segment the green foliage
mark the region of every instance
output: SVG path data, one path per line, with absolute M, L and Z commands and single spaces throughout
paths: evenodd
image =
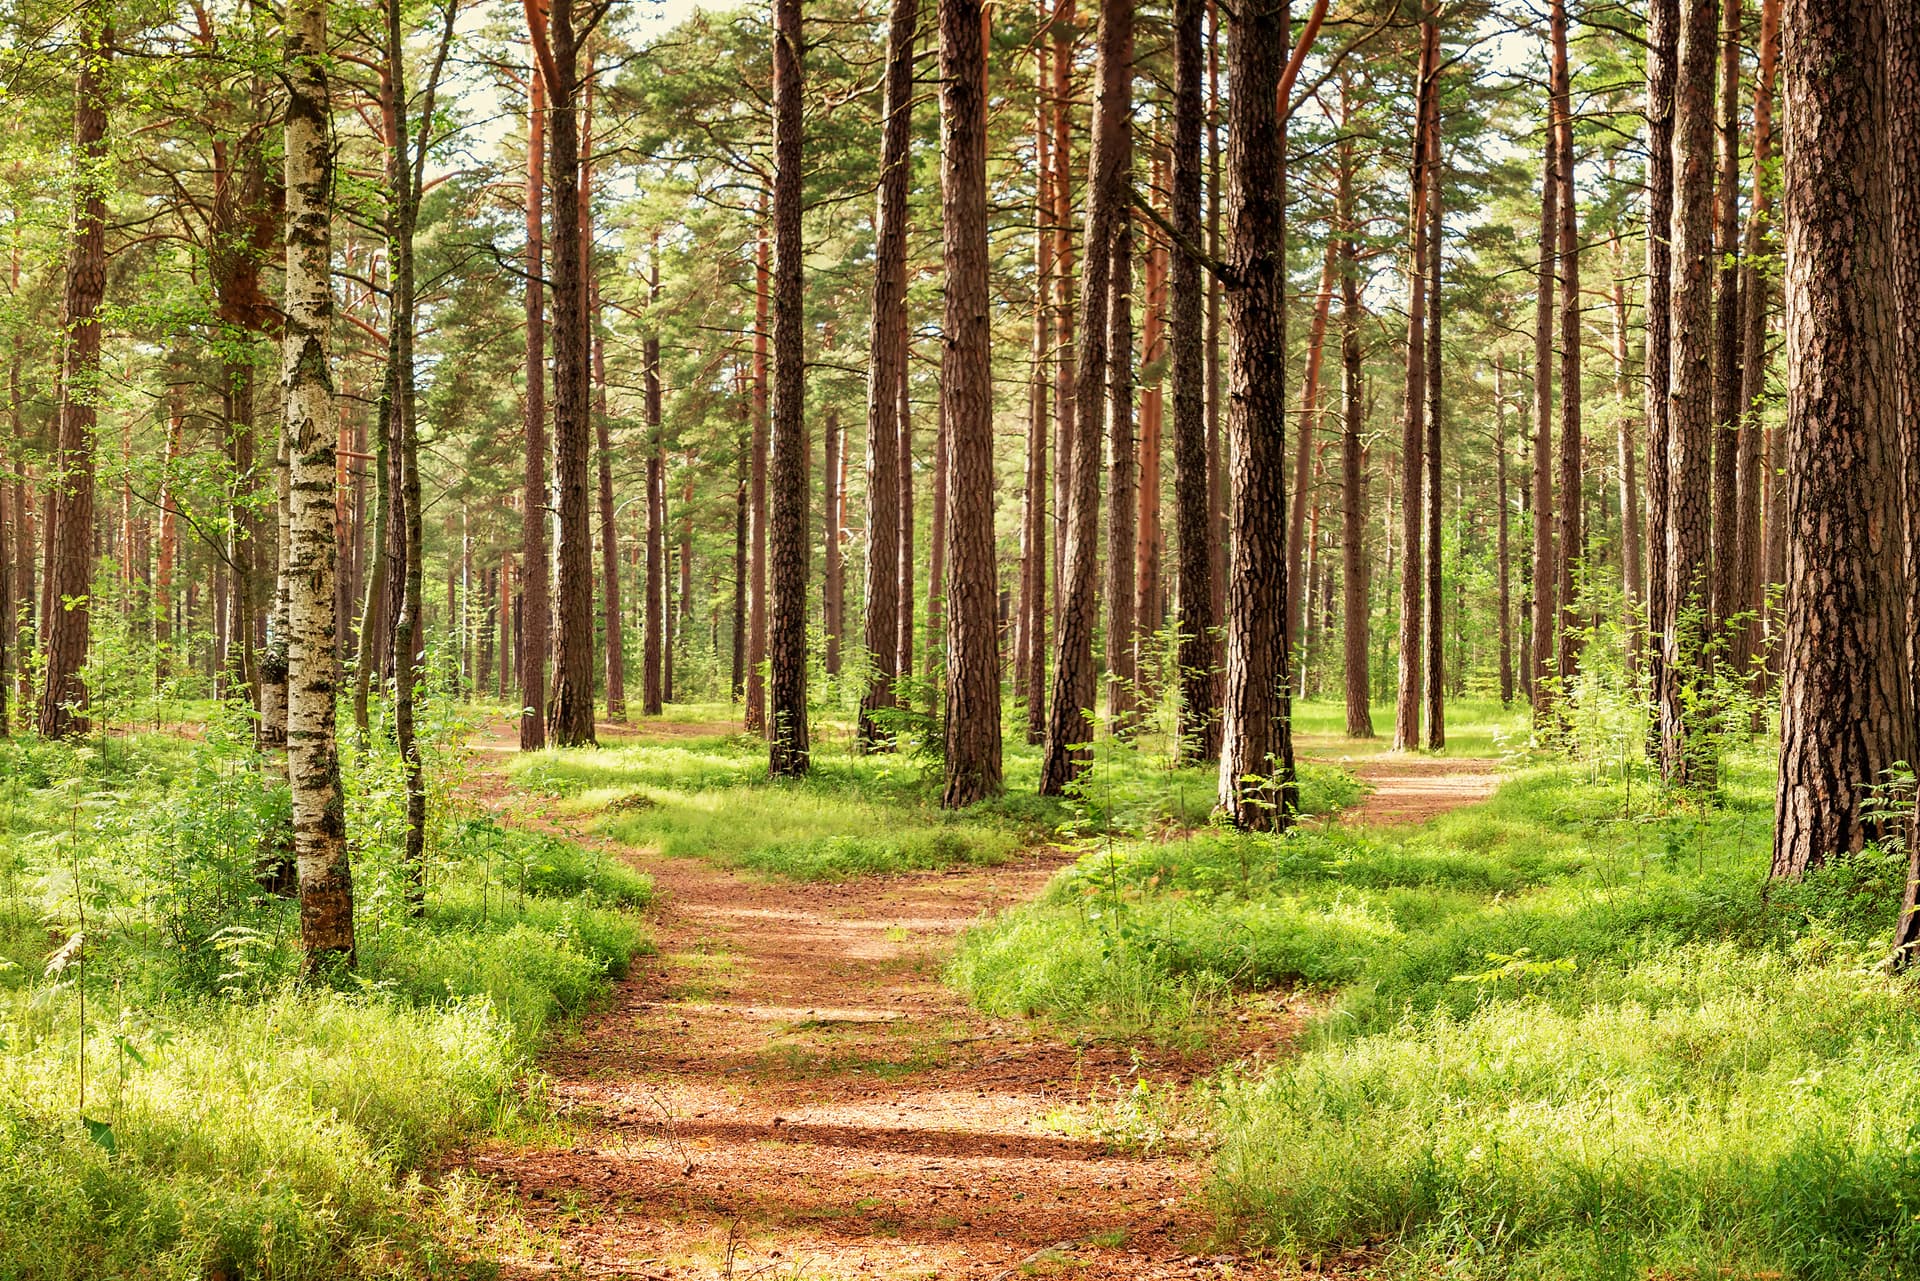
M 359 968 L 335 990 L 299 981 L 296 905 L 262 886 L 262 855 L 278 849 L 287 801 L 251 750 L 245 719 L 215 719 L 196 742 L 155 735 L 76 745 L 0 740 L 0 1275 L 75 1278 L 107 1275 L 369 1277 L 412 1271 L 433 1247 L 420 1224 L 424 1191 L 410 1173 L 454 1140 L 508 1124 L 538 1102 L 525 1074 L 532 1053 L 555 1022 L 581 1015 L 648 943 L 633 913 L 653 901 L 651 881 L 600 853 L 468 815 L 451 815 L 431 829 L 425 913 L 415 917 L 397 892 L 396 774 L 385 747 L 347 759 L 356 864 Z M 436 744 L 430 764 L 440 788 L 461 771 L 457 757 Z

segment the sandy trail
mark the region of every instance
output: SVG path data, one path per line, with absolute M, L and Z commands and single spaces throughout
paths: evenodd
M 955 937 L 983 915 L 1035 896 L 1068 856 L 1046 849 L 997 867 L 874 878 L 832 885 L 780 883 L 622 847 L 664 892 L 654 925 L 660 954 L 641 960 L 608 1007 L 543 1061 L 568 1137 L 549 1146 L 490 1145 L 466 1155 L 465 1164 L 511 1197 L 524 1232 L 499 1232 L 490 1246 L 509 1278 L 1002 1278 L 1059 1271 L 1090 1279 L 1272 1276 L 1269 1264 L 1215 1252 L 1206 1239 L 1211 1220 L 1194 1196 L 1206 1178 L 1203 1155 L 1174 1143 L 1144 1155 L 1114 1152 L 1085 1125 L 1134 1081 L 1189 1082 L 1228 1061 L 1284 1054 L 1305 1013 L 1277 997 L 1203 1054 L 1070 1043 L 1040 1028 L 982 1017 L 939 981 Z M 1365 822 L 1409 821 L 1484 796 L 1491 774 L 1460 783 L 1389 758 L 1359 766 L 1376 787 Z M 492 801 L 525 818 L 525 798 L 507 798 L 496 770 L 484 771 Z

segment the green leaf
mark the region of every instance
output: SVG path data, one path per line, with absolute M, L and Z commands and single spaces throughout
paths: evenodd
M 90 1139 L 110 1155 L 117 1155 L 117 1144 L 112 1125 L 109 1123 L 82 1117 Z

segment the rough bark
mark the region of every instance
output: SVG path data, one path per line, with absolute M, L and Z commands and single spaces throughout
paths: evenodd
M 1713 217 L 1717 284 L 1715 298 L 1713 345 L 1713 440 L 1711 509 L 1712 623 L 1728 642 L 1727 629 L 1746 606 L 1746 593 L 1739 573 L 1738 466 L 1742 419 L 1739 402 L 1741 392 L 1739 189 L 1739 95 L 1742 0 L 1720 0 L 1722 22 L 1715 127 L 1717 155 Z
M 1773 158 L 1773 103 L 1777 73 L 1781 0 L 1762 0 L 1757 72 L 1755 77 L 1752 128 L 1753 173 L 1752 194 L 1741 277 L 1742 333 L 1740 411 L 1742 417 L 1738 470 L 1738 574 L 1750 620 L 1735 633 L 1731 658 L 1736 672 L 1749 672 L 1762 637 L 1769 579 L 1763 549 L 1762 509 L 1765 496 L 1774 486 L 1773 468 L 1764 465 L 1762 416 L 1766 391 L 1768 322 L 1772 290 L 1770 275 L 1761 264 L 1778 252 L 1772 203 L 1775 177 L 1770 174 Z M 1765 676 L 1765 668 L 1753 672 L 1756 682 Z
M 1344 132 L 1338 151 L 1338 206 L 1340 225 L 1340 256 L 1342 387 L 1342 519 L 1344 650 L 1343 657 L 1347 736 L 1366 739 L 1374 736 L 1370 702 L 1369 635 L 1369 578 L 1365 544 L 1366 531 L 1365 416 L 1362 381 L 1361 318 L 1353 184 L 1355 168 L 1353 142 Z M 1350 120 L 1351 83 L 1343 79 L 1342 91 L 1343 125 Z
M 1887 6 L 1872 0 L 1790 0 L 1785 6 L 1786 167 L 1784 184 L 1788 381 L 1785 515 L 1789 525 L 1784 612 L 1781 743 L 1772 875 L 1796 879 L 1828 859 L 1859 849 L 1877 834 L 1861 803 L 1895 761 L 1913 759 L 1913 712 L 1907 667 L 1903 542 L 1898 516 L 1905 488 L 1894 363 L 1901 306 L 1894 294 L 1889 236 Z
M 290 477 L 288 746 L 302 947 L 310 970 L 352 961 L 355 946 L 352 889 L 336 731 L 338 668 L 334 629 L 337 548 L 334 510 L 336 411 L 326 346 L 333 310 L 330 288 L 331 155 L 325 0 L 296 0 L 289 8 L 284 50 L 288 101 L 285 131 L 286 285 L 282 379 Z
M 1319 409 L 1320 376 L 1334 285 L 1340 239 L 1330 235 L 1325 248 L 1321 276 L 1309 330 L 1300 404 L 1300 427 L 1295 444 L 1291 492 L 1295 500 L 1290 512 L 1287 547 L 1289 592 L 1288 613 L 1292 635 L 1303 635 L 1305 578 L 1303 574 L 1308 506 L 1305 500 L 1311 484 L 1314 446 Z
M 643 343 L 643 377 L 647 434 L 645 476 L 645 511 L 643 663 L 643 715 L 657 716 L 662 713 L 665 695 L 665 522 L 664 444 L 662 440 L 662 393 L 660 370 L 659 320 L 652 314 L 659 300 L 657 255 L 649 264 L 649 313 L 647 333 Z
M 1219 804 L 1222 817 L 1242 829 L 1277 830 L 1289 826 L 1298 804 L 1290 723 L 1285 542 L 1286 510 L 1285 126 L 1275 100 L 1289 46 L 1288 0 L 1250 0 L 1241 6 L 1230 47 L 1230 106 L 1227 209 L 1232 287 L 1227 293 L 1231 339 L 1228 352 L 1231 525 Z
M 745 710 L 745 727 L 748 733 L 766 734 L 767 581 L 769 341 L 770 337 L 771 233 L 763 194 L 761 203 L 755 265 L 755 306 L 751 404 L 752 420 L 750 486 L 750 589 Z
M 1045 726 L 1046 622 L 1048 611 L 1049 556 L 1047 488 L 1048 482 L 1048 437 L 1052 429 L 1050 356 L 1054 317 L 1054 234 L 1051 226 L 1056 182 L 1051 144 L 1051 110 L 1045 98 L 1051 82 L 1051 46 L 1041 42 L 1036 49 L 1036 106 L 1034 140 L 1036 155 L 1035 251 L 1035 289 L 1029 400 L 1029 417 L 1021 516 L 1019 616 L 1015 687 L 1025 706 L 1025 735 L 1029 743 L 1043 742 Z M 1045 0 L 1039 0 L 1037 11 L 1043 20 L 1046 15 Z
M 946 283 L 944 328 L 947 336 L 945 395 L 950 450 L 946 656 L 947 684 L 944 807 L 961 808 L 996 794 L 1002 786 L 999 659 L 995 612 L 994 495 L 986 165 L 988 124 L 981 0 L 940 0 L 943 238 Z
M 78 171 L 72 233 L 67 255 L 56 427 L 47 513 L 45 593 L 38 650 L 42 685 L 36 723 L 42 737 L 61 738 L 84 734 L 89 726 L 84 671 L 90 640 L 90 596 L 94 554 L 95 435 L 101 366 L 100 309 L 104 293 L 106 192 L 110 186 L 106 78 L 113 47 L 112 19 L 104 0 L 94 0 L 83 11 L 75 96 L 73 157 Z
M 1556 203 L 1558 288 L 1560 311 L 1560 434 L 1558 444 L 1558 506 L 1555 519 L 1556 598 L 1560 609 L 1556 669 L 1563 697 L 1570 693 L 1579 658 L 1579 637 L 1588 622 L 1579 611 L 1579 578 L 1585 555 L 1583 526 L 1582 346 L 1577 203 L 1574 188 L 1575 166 L 1570 74 L 1567 52 L 1567 16 L 1565 0 L 1553 0 L 1551 27 L 1553 44 L 1554 126 L 1559 191 Z
M 1530 689 L 1536 725 L 1543 724 L 1555 699 L 1552 672 L 1556 657 L 1557 585 L 1553 491 L 1552 438 L 1555 266 L 1559 195 L 1557 135 L 1550 120 L 1545 139 L 1535 314 L 1533 378 L 1533 441 L 1531 487 L 1532 540 L 1531 583 L 1533 597 L 1531 618 Z
M 1920 730 L 1920 637 L 1915 628 L 1920 619 L 1920 14 L 1911 6 L 1890 6 L 1887 12 L 1888 171 L 1890 176 L 1890 284 L 1894 302 L 1895 338 L 1896 459 L 1901 479 L 1900 557 L 1903 668 L 1910 736 Z M 1891 945 L 1894 968 L 1909 969 L 1920 947 L 1920 820 L 1918 810 L 1902 824 L 1909 860 L 1908 875 Z M 1763 31 L 1762 74 L 1769 70 L 1768 32 Z
M 517 682 L 521 707 L 519 740 L 522 751 L 539 750 L 547 745 L 544 716 L 551 623 L 549 533 L 551 502 L 548 477 L 548 433 L 546 417 L 545 282 L 543 211 L 545 175 L 546 87 L 538 61 L 529 73 L 528 152 L 525 198 L 527 246 L 525 394 L 524 399 L 525 462 L 522 488 L 521 599 L 515 616 L 521 621 Z M 543 12 L 529 0 L 529 31 L 538 33 L 544 20 Z
M 771 206 L 773 233 L 773 371 L 770 447 L 768 678 L 769 769 L 776 778 L 803 775 L 809 767 L 809 730 L 807 716 L 806 592 L 809 567 L 807 524 L 809 445 L 804 410 L 804 354 L 801 221 L 802 179 L 802 36 L 800 0 L 774 0 L 774 179 Z
M 1682 0 L 1677 45 L 1670 284 L 1670 338 L 1667 493 L 1668 560 L 1662 638 L 1667 673 L 1661 699 L 1662 766 L 1670 781 L 1693 782 L 1698 772 L 1688 752 L 1689 718 L 1699 716 L 1697 690 L 1706 656 L 1707 611 L 1711 608 L 1708 559 L 1713 425 L 1712 297 L 1713 74 L 1718 40 L 1716 0 Z
M 1214 673 L 1215 665 L 1213 568 L 1215 551 L 1206 417 L 1209 368 L 1202 318 L 1205 290 L 1198 261 L 1181 251 L 1171 261 L 1170 299 L 1171 359 L 1169 377 L 1172 385 L 1177 595 L 1178 756 L 1184 763 L 1215 759 L 1219 749 Z M 1185 243 L 1198 244 L 1202 228 L 1202 0 L 1174 0 L 1175 79 L 1170 223 Z
M 1105 390 L 1111 281 L 1111 243 L 1127 207 L 1121 134 L 1128 128 L 1133 0 L 1101 0 L 1098 25 L 1096 83 L 1080 295 L 1082 341 L 1073 389 L 1075 430 L 1070 449 L 1061 451 L 1061 466 L 1071 471 L 1064 570 L 1039 793 L 1058 796 L 1087 761 L 1096 684 L 1092 650 L 1098 553 L 1101 407 Z
M 867 532 L 863 632 L 869 675 L 854 738 L 856 752 L 878 750 L 888 742 L 871 713 L 897 704 L 893 683 L 898 673 L 900 492 L 902 474 L 910 475 L 911 462 L 902 456 L 898 387 L 905 371 L 906 216 L 914 73 L 913 60 L 920 0 L 893 0 L 890 17 L 881 150 L 881 172 L 875 219 L 876 244 L 867 393 Z
M 744 428 L 740 431 L 736 473 L 733 594 L 731 624 L 731 665 L 730 698 L 735 701 L 742 700 L 745 691 L 746 662 L 747 602 L 749 576 L 750 462 L 752 451 L 752 428 L 744 423 L 750 412 L 741 379 L 736 375 L 735 398 L 740 410 Z
M 1427 96 L 1428 121 L 1426 129 L 1428 150 L 1426 262 L 1428 312 L 1425 331 L 1426 355 L 1425 475 L 1422 490 L 1425 522 L 1424 561 L 1426 579 L 1424 595 L 1424 746 L 1433 751 L 1445 746 L 1444 707 L 1446 690 L 1443 591 L 1443 500 L 1442 455 L 1443 370 L 1441 347 L 1442 323 L 1442 187 L 1439 85 L 1440 64 L 1437 21 L 1430 10 L 1426 25 L 1430 48 Z
M 1412 158 L 1408 226 L 1408 326 L 1401 445 L 1401 548 L 1404 562 L 1400 584 L 1398 683 L 1394 736 L 1394 750 L 1415 750 L 1420 744 L 1424 671 L 1422 660 L 1423 613 L 1422 498 L 1426 400 L 1426 255 L 1431 148 L 1428 139 L 1434 51 L 1429 26 L 1423 25 L 1422 48 L 1418 66 L 1417 103 L 1410 148 Z
M 903 307 L 901 317 L 903 356 L 897 390 L 897 418 L 899 433 L 900 479 L 897 589 L 898 609 L 896 636 L 896 672 L 899 677 L 910 677 L 914 670 L 915 624 L 915 512 L 913 466 L 913 435 L 908 369 L 911 357 L 908 341 L 908 320 Z
M 1072 452 L 1079 435 L 1076 416 L 1079 356 L 1076 344 L 1076 291 L 1073 182 L 1073 71 L 1077 49 L 1076 0 L 1056 0 L 1052 28 L 1052 157 L 1054 173 L 1052 222 L 1054 233 L 1056 352 L 1054 397 L 1056 424 L 1053 494 L 1053 567 L 1052 611 L 1060 614 L 1066 576 L 1067 534 L 1074 480 Z M 1045 737 L 1045 714 L 1043 708 L 1041 742 Z
M 607 714 L 609 721 L 620 722 L 626 719 L 624 638 L 619 548 L 613 480 L 611 428 L 608 406 L 604 339 L 599 330 L 601 311 L 599 279 L 593 263 L 591 237 L 583 232 L 583 251 L 587 254 L 589 322 L 592 350 L 594 394 L 593 415 L 597 459 L 598 501 L 602 590 L 602 617 Z M 583 191 L 582 219 L 589 217 L 589 204 Z M 588 169 L 583 163 L 582 182 L 586 184 Z M 657 278 L 657 263 L 651 269 Z
M 823 669 L 828 677 L 837 677 L 841 670 L 841 646 L 844 623 L 844 576 L 841 541 L 844 528 L 844 437 L 837 407 L 829 406 L 825 409 L 823 432 L 823 464 L 824 478 L 822 544 L 823 558 L 822 611 L 824 648 Z
M 1509 471 L 1504 366 L 1495 363 L 1495 430 L 1494 453 L 1496 473 L 1496 604 L 1498 628 L 1498 666 L 1499 692 L 1503 708 L 1511 705 L 1515 690 L 1515 669 L 1513 659 L 1510 516 L 1509 505 Z
M 1674 81 L 1677 75 L 1678 0 L 1649 0 L 1647 27 L 1648 44 L 1645 111 L 1648 124 L 1645 329 L 1646 505 L 1646 608 L 1641 620 L 1647 632 L 1648 687 L 1655 705 L 1663 708 L 1669 698 L 1663 634 L 1667 619 L 1668 540 L 1667 534 L 1671 337 L 1671 225 L 1673 190 Z M 1660 735 L 1657 725 L 1652 736 L 1657 746 Z
M 1131 734 L 1137 718 L 1138 697 L 1133 637 L 1137 624 L 1137 587 L 1134 558 L 1138 499 L 1134 377 L 1133 220 L 1129 210 L 1122 208 L 1111 246 L 1110 290 L 1108 315 L 1106 432 L 1110 462 L 1106 558 L 1106 671 L 1110 728 L 1117 734 Z M 1131 117 L 1121 131 L 1124 156 L 1120 181 L 1132 188 Z
M 1612 293 L 1616 414 L 1618 418 L 1616 445 L 1621 523 L 1621 550 L 1626 660 L 1629 672 L 1637 670 L 1641 644 L 1638 625 L 1645 596 L 1645 574 L 1642 544 L 1641 490 L 1638 482 L 1632 388 L 1629 373 L 1629 321 L 1624 246 L 1616 241 L 1615 272 Z

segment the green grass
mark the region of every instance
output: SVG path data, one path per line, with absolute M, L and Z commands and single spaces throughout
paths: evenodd
M 964 939 L 948 977 L 988 1011 L 1042 1017 L 1092 1035 L 1202 1043 L 1250 992 L 1317 988 L 1319 1010 L 1296 1054 L 1265 1070 L 1230 1069 L 1189 1096 L 1130 1101 L 1127 1132 L 1202 1108 L 1217 1156 L 1209 1193 L 1222 1235 L 1300 1260 L 1364 1258 L 1368 1276 L 1493 1278 L 1896 1277 L 1920 1273 L 1920 990 L 1880 971 L 1906 867 L 1898 850 L 1838 861 L 1800 885 L 1768 887 L 1773 766 L 1765 743 L 1730 757 L 1717 807 L 1664 803 L 1643 770 L 1549 762 L 1519 769 L 1489 801 L 1408 830 L 1299 830 L 1278 838 L 1205 831 L 1173 840 L 1115 840 L 1061 873 L 1040 901 L 1011 910 Z
M 348 760 L 360 966 L 334 986 L 299 981 L 295 905 L 261 890 L 255 870 L 263 835 L 284 811 L 284 796 L 263 783 L 237 740 L 217 724 L 204 742 L 152 736 L 78 748 L 0 739 L 0 1277 L 385 1277 L 453 1266 L 429 1222 L 446 1195 L 425 1190 L 414 1175 L 446 1147 L 541 1110 L 530 1058 L 554 1026 L 582 1015 L 649 942 L 636 914 L 654 897 L 650 880 L 579 846 L 450 814 L 429 832 L 430 869 L 424 914 L 408 913 L 395 851 L 394 761 Z M 51 971 L 48 960 L 84 923 L 83 956 Z M 458 776 L 458 762 L 440 760 L 436 787 Z
M 1169 767 L 1156 742 L 1100 744 L 1092 768 L 1067 799 L 1037 797 L 1039 749 L 1008 741 L 1004 794 L 958 814 L 940 809 L 938 763 L 903 754 L 853 756 L 830 721 L 816 742 L 810 775 L 802 780 L 774 782 L 766 777 L 766 748 L 758 738 L 724 733 L 610 742 L 597 750 L 537 753 L 515 758 L 508 766 L 515 785 L 550 802 L 556 811 L 622 843 L 677 857 L 696 857 L 773 876 L 815 881 L 996 862 L 1031 844 L 1105 834 L 1162 831 L 1205 823 L 1215 800 L 1216 770 Z M 1357 800 L 1359 788 L 1345 771 L 1308 764 L 1301 771 L 1303 809 L 1320 814 Z

